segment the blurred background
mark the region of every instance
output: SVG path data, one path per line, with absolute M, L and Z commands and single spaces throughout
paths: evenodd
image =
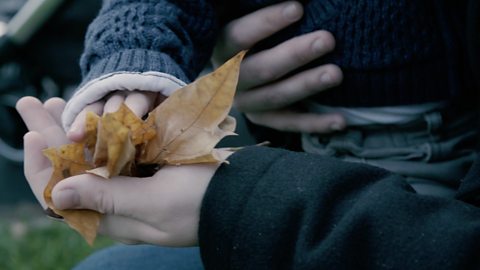
M 69 269 L 79 261 L 97 249 L 114 243 L 101 237 L 94 247 L 88 246 L 82 238 L 63 223 L 46 218 L 32 194 L 23 176 L 23 163 L 22 138 L 26 129 L 14 108 L 18 98 L 26 95 L 35 96 L 43 100 L 56 96 L 67 97 L 80 81 L 78 62 L 82 50 L 84 34 L 89 23 L 100 9 L 101 0 L 0 0 L 0 215 L 0 269 Z
M 97 14 L 102 0 L 0 0 L 0 269 L 69 269 L 81 260 L 96 250 L 116 243 L 100 236 L 93 247 L 88 246 L 82 238 L 65 224 L 46 218 L 33 196 L 23 174 L 23 161 L 22 138 L 27 130 L 15 110 L 15 104 L 18 99 L 27 95 L 36 97 L 44 101 L 51 97 L 69 97 L 80 81 L 79 58 L 83 48 L 84 35 L 89 24 Z M 255 143 L 246 130 L 245 123 L 236 111 L 231 112 L 239 120 L 237 131 L 240 136 L 227 138 L 221 143 L 226 146 L 239 146 Z

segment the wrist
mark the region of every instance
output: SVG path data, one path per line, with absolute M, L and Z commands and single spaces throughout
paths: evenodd
M 148 72 L 118 72 L 104 75 L 85 84 L 79 89 L 76 92 L 68 102 L 62 116 L 62 123 L 65 130 L 69 130 L 72 123 L 77 115 L 88 105 L 102 99 L 113 91 L 120 89 L 123 91 L 143 91 L 156 92 L 168 96 L 177 89 L 186 85 L 186 83 L 173 76 L 166 73 L 152 71 Z

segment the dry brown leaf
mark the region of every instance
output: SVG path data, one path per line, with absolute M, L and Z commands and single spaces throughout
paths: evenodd
M 240 63 L 246 52 L 242 52 L 231 59 L 215 71 L 176 91 L 148 115 L 147 122 L 154 122 L 157 129 L 157 136 L 148 143 L 143 154 L 140 159 L 140 163 L 149 164 L 176 164 L 190 160 L 204 160 L 204 156 L 209 156 L 217 143 L 224 137 L 233 134 L 232 129 L 233 123 L 232 119 L 227 120 L 231 129 L 222 129 L 222 125 L 227 117 L 232 105 L 238 79 Z M 206 159 L 209 163 L 213 159 Z
M 100 120 L 97 137 L 97 143 L 93 157 L 95 165 L 101 167 L 96 169 L 90 170 L 88 172 L 105 178 L 109 178 L 113 176 L 120 175 L 123 171 L 125 175 L 130 175 L 130 169 L 134 162 L 136 151 L 131 138 L 131 132 L 128 127 L 124 125 L 121 121 L 117 120 L 115 113 L 109 113 L 102 117 Z M 102 168 L 104 166 L 107 168 Z
M 138 117 L 123 103 L 116 112 L 107 114 L 101 118 L 98 127 L 98 131 L 95 137 L 97 141 L 96 142 L 93 158 L 96 168 L 87 172 L 106 178 L 110 178 L 117 175 L 132 175 L 132 170 L 135 164 L 136 146 L 139 146 L 139 149 L 156 135 L 155 126 L 150 123 L 143 121 Z
M 85 137 L 84 141 L 85 145 L 89 151 L 90 154 L 93 155 L 95 148 L 95 147 L 97 140 L 97 136 L 98 124 L 100 117 L 94 113 L 92 112 L 87 112 L 86 118 L 85 129 Z
M 51 148 L 44 150 L 44 154 L 49 158 L 52 164 L 53 170 L 51 177 L 44 191 L 44 197 L 47 204 L 55 213 L 63 217 L 69 226 L 70 226 L 81 234 L 89 244 L 92 244 L 96 236 L 97 229 L 100 221 L 100 214 L 94 211 L 86 210 L 59 210 L 55 208 L 52 202 L 51 192 L 56 184 L 66 178 L 85 173 L 85 171 L 93 167 L 85 161 L 84 152 L 84 144 L 76 143 L 75 144 L 63 145 L 57 149 Z
M 183 147 L 189 147 L 189 145 L 179 145 L 176 151 L 170 154 L 168 159 L 167 164 L 178 165 L 184 164 L 207 163 L 215 163 L 223 160 L 217 153 L 216 149 L 213 149 L 217 142 L 216 142 L 210 138 L 210 140 L 213 145 L 210 145 L 211 149 L 207 154 L 203 155 L 194 155 L 186 156 L 182 154 L 185 153 L 189 154 L 190 150 Z M 230 116 L 226 116 L 228 117 L 218 126 L 220 128 L 215 132 L 219 133 L 215 136 L 220 139 L 228 135 L 237 135 L 234 132 L 236 125 L 236 119 Z
M 117 112 L 111 114 L 114 118 L 122 123 L 126 127 L 131 131 L 131 136 L 133 145 L 135 146 L 143 144 L 149 141 L 155 137 L 156 133 L 155 126 L 151 123 L 145 122 L 134 114 L 125 104 L 122 104 Z
M 93 244 L 102 214 L 89 210 L 70 210 L 62 211 L 54 209 L 51 197 L 51 191 L 58 182 L 68 177 L 88 172 L 108 179 L 117 175 L 136 176 L 138 172 L 131 170 L 138 165 L 153 165 L 156 170 L 163 164 L 178 164 L 209 163 L 223 161 L 214 146 L 225 136 L 235 134 L 235 119 L 229 116 L 238 79 L 240 63 L 245 54 L 243 51 L 214 72 L 177 91 L 150 113 L 147 120 L 143 121 L 123 104 L 117 112 L 99 117 L 92 113 L 87 114 L 86 123 L 86 137 L 83 144 L 71 144 L 45 150 L 44 154 L 51 160 L 53 171 L 51 178 L 44 192 L 45 199 L 49 207 L 57 214 L 64 217 L 67 223 L 84 237 L 88 243 Z M 84 150 L 88 150 L 91 157 L 86 158 Z

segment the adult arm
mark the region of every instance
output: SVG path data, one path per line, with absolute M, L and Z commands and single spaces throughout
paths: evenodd
M 403 178 L 371 166 L 344 162 L 302 153 L 295 153 L 273 149 L 256 147 L 243 150 L 229 157 L 230 164 L 221 166 L 210 183 L 204 198 L 200 219 L 199 242 L 206 269 L 479 269 L 480 210 L 472 205 L 457 200 L 417 195 Z M 469 181 L 480 182 L 479 171 L 472 173 Z

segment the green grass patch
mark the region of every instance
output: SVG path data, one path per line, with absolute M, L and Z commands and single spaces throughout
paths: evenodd
M 34 219 L 14 220 L 0 220 L 0 269 L 11 270 L 28 270 L 32 269 L 41 270 L 70 269 L 80 261 L 98 249 L 114 244 L 113 241 L 104 237 L 98 237 L 93 247 L 89 246 L 80 235 L 61 222 L 50 220 L 45 217 L 38 217 Z

